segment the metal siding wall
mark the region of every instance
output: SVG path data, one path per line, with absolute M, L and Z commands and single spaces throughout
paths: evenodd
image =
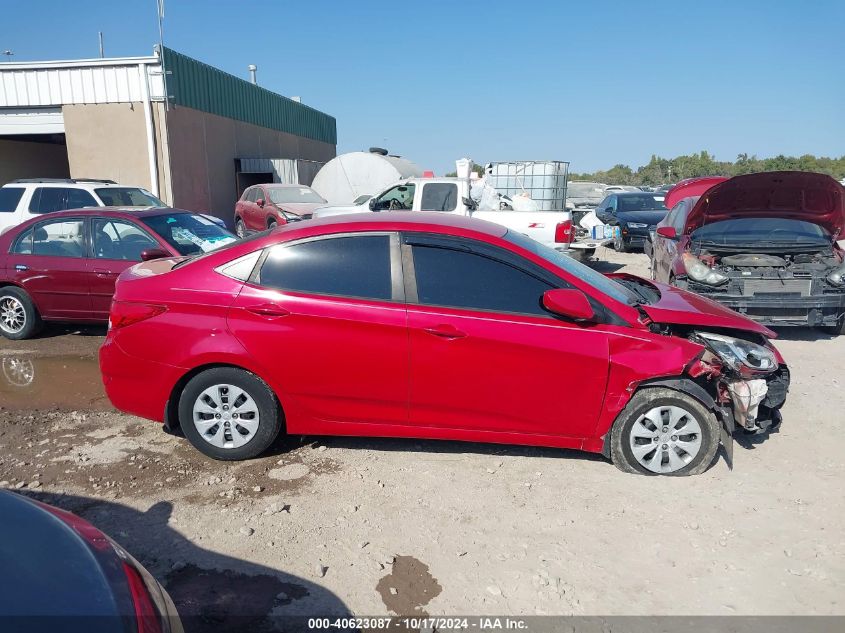
M 142 100 L 141 80 L 137 64 L 62 68 L 3 69 L 0 65 L 0 107 L 58 106 L 68 104 L 95 104 L 129 102 L 137 102 Z
M 169 91 L 175 104 L 268 128 L 285 132 L 335 145 L 337 141 L 336 120 L 331 116 L 260 87 L 186 56 L 164 47 L 164 64 L 166 70 L 173 73 L 167 77 Z

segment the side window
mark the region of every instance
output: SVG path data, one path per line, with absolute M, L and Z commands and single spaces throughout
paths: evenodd
M 281 245 L 272 247 L 258 274 L 257 283 L 262 286 L 284 290 L 381 300 L 391 300 L 392 294 L 390 252 L 390 238 L 386 235 L 328 237 L 326 238 L 287 246 Z
M 75 219 L 71 220 L 60 220 L 40 223 L 33 228 L 32 255 L 60 257 L 71 257 L 80 258 L 84 256 L 84 246 L 83 219 Z
M 30 202 L 29 212 L 40 214 L 75 208 L 80 208 L 88 206 L 98 206 L 96 201 L 92 195 L 85 190 L 56 187 L 42 187 L 36 189 Z
M 253 196 L 252 201 L 256 202 L 259 200 L 263 200 L 266 202 L 264 190 L 260 187 L 256 186 L 253 191 Z
M 429 183 L 423 185 L 422 191 L 421 206 L 422 211 L 453 211 L 457 208 L 458 188 L 456 183 Z
M 687 201 L 683 200 L 674 207 L 670 213 L 673 216 L 668 220 L 669 224 L 675 228 L 677 233 L 680 234 L 686 221 Z
M 412 249 L 418 298 L 420 304 L 501 312 L 548 316 L 541 304 L 543 294 L 554 286 L 511 265 L 480 254 L 443 247 L 414 245 Z
M 612 214 L 615 214 L 617 209 L 617 196 L 609 196 L 607 202 L 607 211 Z
M 134 261 L 141 261 L 141 254 L 145 249 L 161 247 L 154 239 L 136 225 L 126 221 L 101 218 L 93 220 L 92 233 L 95 258 Z
M 415 190 L 415 184 L 403 184 L 392 188 L 387 191 L 378 198 L 375 205 L 375 210 L 408 210 L 412 209 Z
M 0 213 L 12 213 L 16 210 L 25 189 L 20 187 L 2 187 L 0 190 Z

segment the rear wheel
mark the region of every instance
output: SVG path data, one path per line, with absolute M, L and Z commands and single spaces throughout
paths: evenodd
M 28 294 L 22 289 L 12 286 L 0 287 L 0 333 L 8 339 L 15 340 L 21 340 L 30 338 L 39 332 L 43 326 L 42 321 L 37 309 Z
M 276 439 L 281 429 L 282 421 L 281 409 L 272 391 L 265 382 L 252 373 L 232 367 L 222 367 L 206 370 L 192 378 L 184 388 L 179 401 L 179 420 L 182 431 L 195 448 L 214 459 L 232 461 L 252 458 L 264 452 Z
M 611 441 L 611 460 L 621 471 L 638 474 L 682 476 L 699 474 L 705 471 L 713 461 L 720 441 L 720 427 L 715 415 L 696 399 L 682 392 L 664 388 L 654 387 L 638 391 L 617 419 L 612 430 Z

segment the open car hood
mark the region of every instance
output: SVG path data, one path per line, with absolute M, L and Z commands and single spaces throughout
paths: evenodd
M 703 225 L 730 219 L 762 217 L 802 220 L 818 225 L 825 229 L 836 239 L 841 236 L 845 225 L 845 188 L 830 176 L 816 173 L 791 171 L 758 173 L 738 176 L 714 185 L 702 192 L 700 198 L 688 214 L 683 233 L 688 234 Z
M 689 326 L 704 329 L 721 328 L 752 332 L 771 338 L 776 338 L 777 334 L 768 328 L 712 300 L 688 291 L 650 280 L 645 280 L 626 274 L 611 274 L 610 277 L 633 277 L 640 283 L 644 281 L 658 290 L 660 294 L 659 300 L 650 304 L 642 304 L 642 308 L 654 322 L 659 323 Z
M 716 176 L 712 177 L 703 177 L 691 178 L 680 181 L 671 189 L 666 193 L 664 203 L 667 209 L 671 209 L 681 200 L 690 197 L 700 196 L 706 191 L 716 185 L 726 181 L 727 177 Z

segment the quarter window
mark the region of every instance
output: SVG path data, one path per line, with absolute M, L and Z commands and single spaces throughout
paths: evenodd
M 542 295 L 554 286 L 516 267 L 488 256 L 466 251 L 437 246 L 416 245 L 412 247 L 418 299 L 421 304 L 521 314 L 549 316 L 542 306 Z
M 389 235 L 369 235 L 326 238 L 287 246 L 283 245 L 272 247 L 259 272 L 257 282 L 261 286 L 307 293 L 334 295 L 380 300 L 391 300 L 392 292 Z
M 25 190 L 24 188 L 16 187 L 2 187 L 0 190 L 0 213 L 11 213 L 15 211 L 20 200 Z
M 430 183 L 424 185 L 422 190 L 421 207 L 421 211 L 454 211 L 457 207 L 458 189 L 456 183 Z

